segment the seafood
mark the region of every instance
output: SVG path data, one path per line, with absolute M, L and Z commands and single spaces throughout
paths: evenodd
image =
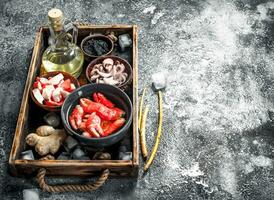
M 62 73 L 60 73 L 56 75 L 57 76 L 47 78 L 41 77 L 37 77 L 35 82 L 33 84 L 33 88 L 32 92 L 35 99 L 41 104 L 43 104 L 49 106 L 61 106 L 64 100 L 72 91 L 76 89 L 75 85 L 73 83 L 72 84 L 70 79 L 68 79 L 64 80 L 64 77 Z
M 110 101 L 101 93 L 94 93 L 93 96 L 94 101 L 98 103 L 101 103 L 106 106 L 110 108 L 113 108 L 114 106 L 114 104 Z
M 104 59 L 103 63 L 102 63 L 105 68 L 108 66 L 113 66 L 114 62 L 111 58 L 107 58 L 105 59 Z
M 111 124 L 109 126 L 106 130 L 106 131 L 103 132 L 103 136 L 107 136 L 112 133 L 118 129 L 125 123 L 125 119 L 123 118 L 119 118 L 121 119 L 118 119 Z
M 82 135 L 89 138 L 96 137 L 94 138 L 104 137 L 109 135 L 116 131 L 124 125 L 125 120 L 122 116 L 126 113 L 119 108 L 115 107 L 114 103 L 107 99 L 103 94 L 98 92 L 98 93 L 92 93 L 93 101 L 87 98 L 80 98 L 80 104 L 75 107 L 69 117 L 69 122 L 74 130 L 78 130 L 82 131 Z
M 115 109 L 109 108 L 104 105 L 103 104 L 92 101 L 86 98 L 81 98 L 80 100 L 80 104 L 85 112 L 90 114 L 94 112 L 98 115 L 103 119 L 106 120 L 111 120 L 109 121 L 115 120 L 121 117 L 121 113 L 119 112 Z
M 101 119 L 95 112 L 91 114 L 90 114 L 87 121 L 86 121 L 85 125 L 86 127 L 86 131 L 91 135 L 95 137 L 100 137 L 100 136 L 103 132 L 103 130 L 100 124 L 101 124 Z
M 89 75 L 92 82 L 99 83 L 104 83 L 112 85 L 117 85 L 117 86 L 121 85 L 126 82 L 128 75 L 125 71 L 125 67 L 124 64 L 117 60 L 115 62 L 114 60 L 110 58 L 107 58 L 102 61 L 104 62 L 94 65 Z
M 79 128 L 82 122 L 82 119 L 84 115 L 84 111 L 82 107 L 79 105 L 77 105 L 72 112 L 72 113 L 69 117 L 69 121 L 73 128 L 76 130 Z

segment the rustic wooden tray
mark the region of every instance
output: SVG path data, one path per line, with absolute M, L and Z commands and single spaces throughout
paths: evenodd
M 47 112 L 43 110 L 34 104 L 30 97 L 30 89 L 35 77 L 41 73 L 40 69 L 41 65 L 41 56 L 46 47 L 49 34 L 49 29 L 46 27 L 40 27 L 37 33 L 28 74 L 26 82 L 18 119 L 12 147 L 9 159 L 10 170 L 12 175 L 17 176 L 37 173 L 38 169 L 45 168 L 48 175 L 62 175 L 71 176 L 94 175 L 98 172 L 108 168 L 111 176 L 137 176 L 139 163 L 138 148 L 138 134 L 137 123 L 138 119 L 137 92 L 138 80 L 137 51 L 137 26 L 133 25 L 99 25 L 77 24 L 78 28 L 77 44 L 79 45 L 82 39 L 92 33 L 108 34 L 106 33 L 112 31 L 117 35 L 124 33 L 128 33 L 132 36 L 133 42 L 132 48 L 128 54 L 122 55 L 118 55 L 127 59 L 132 66 L 133 70 L 133 80 L 128 92 L 133 104 L 133 121 L 130 133 L 129 132 L 133 156 L 131 160 L 51 160 L 24 160 L 20 159 L 20 153 L 26 149 L 25 139 L 26 135 L 39 126 L 42 125 L 42 120 L 41 116 Z M 81 84 L 85 84 L 86 80 L 83 74 L 88 63 L 85 62 L 83 72 L 79 79 Z M 115 151 L 116 146 L 109 150 Z M 117 55 L 117 51 L 112 54 Z

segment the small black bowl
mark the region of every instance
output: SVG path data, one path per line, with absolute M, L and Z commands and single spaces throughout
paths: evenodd
M 114 48 L 114 42 L 111 38 L 110 36 L 107 36 L 99 34 L 94 34 L 96 35 L 90 35 L 84 38 L 81 43 L 80 46 L 84 54 L 85 60 L 88 61 L 92 61 L 92 60 L 97 58 L 101 56 L 105 56 L 111 54 Z M 86 52 L 84 47 L 85 43 L 92 39 L 97 40 L 102 40 L 106 42 L 108 46 L 109 50 L 105 54 L 99 55 L 93 55 Z
M 64 127 L 69 134 L 76 139 L 83 145 L 87 146 L 98 147 L 97 148 L 110 146 L 121 140 L 128 132 L 129 129 L 132 122 L 132 104 L 130 99 L 127 94 L 117 87 L 111 85 L 105 84 L 87 84 L 77 89 L 70 94 L 65 100 L 62 106 L 61 111 L 61 116 Z M 108 136 L 99 138 L 89 138 L 82 136 L 80 132 L 73 130 L 68 120 L 70 114 L 77 104 L 79 104 L 79 99 L 87 97 L 90 98 L 94 92 L 100 92 L 106 96 L 110 100 L 119 108 L 125 111 L 125 115 L 124 117 L 126 121 L 122 128 L 121 128 L 116 132 Z

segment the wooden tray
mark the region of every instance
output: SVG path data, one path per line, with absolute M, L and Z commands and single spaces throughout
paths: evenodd
M 30 98 L 30 89 L 35 77 L 41 73 L 41 56 L 48 44 L 49 29 L 46 27 L 40 27 L 37 33 L 28 74 L 26 82 L 18 119 L 14 138 L 9 160 L 10 170 L 12 175 L 17 176 L 37 173 L 38 169 L 43 168 L 47 170 L 47 174 L 52 175 L 80 176 L 85 175 L 94 175 L 98 173 L 95 173 L 104 169 L 109 169 L 111 176 L 137 176 L 139 163 L 138 150 L 138 134 L 137 124 L 138 120 L 137 91 L 138 70 L 137 61 L 137 26 L 133 25 L 99 25 L 77 24 L 78 28 L 77 44 L 79 45 L 82 39 L 91 33 L 96 33 L 107 34 L 107 32 L 113 31 L 115 35 L 126 33 L 130 34 L 132 36 L 133 44 L 132 49 L 126 54 L 118 55 L 127 59 L 132 66 L 133 70 L 133 80 L 130 88 L 128 92 L 133 104 L 133 121 L 130 133 L 127 135 L 130 135 L 131 146 L 133 155 L 132 160 L 49 160 L 24 160 L 20 159 L 20 153 L 28 148 L 25 142 L 26 135 L 37 128 L 38 126 L 43 124 L 41 116 L 47 112 L 36 106 Z M 84 66 L 82 74 L 79 79 L 81 84 L 85 84 L 86 80 L 84 75 L 86 67 L 88 63 L 84 63 Z M 115 151 L 116 146 L 111 150 Z M 117 56 L 117 52 L 112 53 Z

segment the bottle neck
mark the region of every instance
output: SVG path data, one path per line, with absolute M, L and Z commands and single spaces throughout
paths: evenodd
M 64 28 L 63 23 L 63 22 L 58 24 L 51 22 L 50 24 L 49 22 L 50 34 L 49 43 L 51 47 L 52 48 L 56 50 L 64 50 L 68 48 L 69 48 L 70 44 L 69 40 L 68 42 L 67 34 Z

